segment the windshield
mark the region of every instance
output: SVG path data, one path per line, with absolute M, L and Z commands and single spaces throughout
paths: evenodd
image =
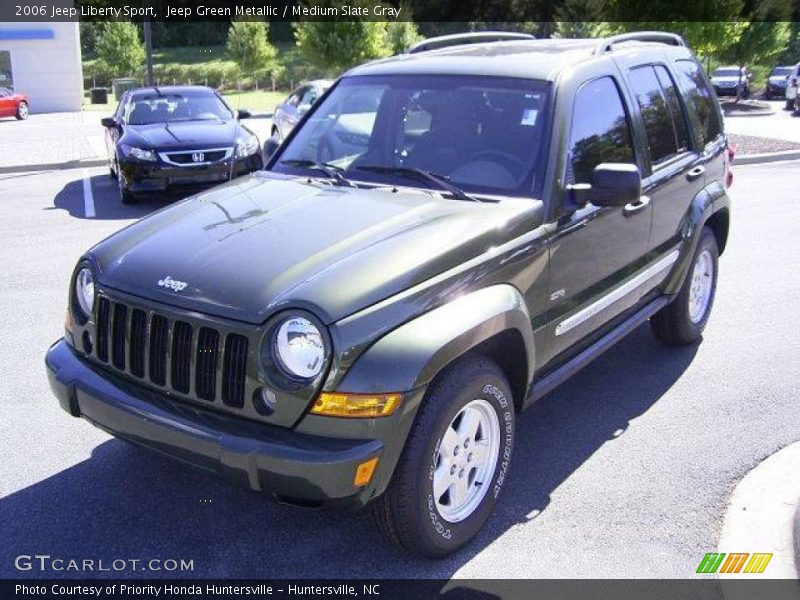
M 435 175 L 468 192 L 507 195 L 530 196 L 537 177 L 544 169 L 543 161 L 537 159 L 543 150 L 545 111 L 550 85 L 541 81 L 481 76 L 355 76 L 343 79 L 314 111 L 281 153 L 273 169 L 280 172 L 319 176 L 319 169 L 308 168 L 313 163 L 336 169 L 350 180 L 381 184 L 395 184 L 436 188 L 433 183 L 410 177 L 410 170 L 421 170 Z
M 206 120 L 227 121 L 234 117 L 231 111 L 216 94 L 210 92 L 201 94 L 166 94 L 138 95 L 133 97 L 126 108 L 125 121 L 131 125 L 140 125 L 196 120 Z
M 712 76 L 717 77 L 740 77 L 740 72 L 736 69 L 717 69 Z
M 784 67 L 775 67 L 771 72 L 770 76 L 785 76 L 790 74 L 793 68 L 789 66 Z

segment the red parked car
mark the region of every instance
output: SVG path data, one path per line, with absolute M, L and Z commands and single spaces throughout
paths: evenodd
M 0 118 L 13 116 L 20 120 L 26 120 L 29 114 L 29 100 L 26 94 L 18 93 L 6 88 L 0 87 Z

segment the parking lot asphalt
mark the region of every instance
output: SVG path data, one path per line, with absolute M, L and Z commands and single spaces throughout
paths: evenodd
M 48 389 L 43 361 L 48 346 L 62 335 L 69 275 L 81 253 L 100 239 L 164 205 L 155 199 L 129 208 L 120 205 L 105 168 L 0 175 L 3 283 L 0 289 L 0 402 L 3 408 L 0 431 L 0 577 L 75 576 L 93 573 L 16 571 L 13 560 L 20 554 L 45 554 L 66 559 L 193 559 L 194 571 L 181 573 L 126 571 L 111 574 L 131 576 L 278 577 L 556 577 L 692 577 L 704 553 L 716 549 L 723 515 L 732 488 L 753 466 L 778 449 L 800 439 L 797 386 L 800 381 L 800 286 L 796 257 L 800 169 L 797 162 L 743 167 L 736 169 L 730 244 L 722 258 L 717 300 L 702 344 L 677 350 L 657 344 L 645 325 L 520 417 L 510 478 L 488 527 L 463 551 L 441 562 L 412 559 L 381 544 L 366 513 L 309 512 L 278 505 L 152 453 L 123 443 L 62 411 Z M 95 217 L 87 218 L 84 177 L 92 192 Z

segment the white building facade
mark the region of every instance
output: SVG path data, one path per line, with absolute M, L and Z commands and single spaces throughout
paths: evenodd
M 29 95 L 31 113 L 77 111 L 81 109 L 83 97 L 83 86 L 79 26 L 76 22 L 21 23 L 0 22 L 0 86 Z

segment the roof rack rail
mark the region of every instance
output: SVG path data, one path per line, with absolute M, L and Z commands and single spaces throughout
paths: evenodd
M 657 42 L 675 46 L 686 46 L 682 37 L 676 34 L 663 32 L 649 31 L 641 31 L 622 34 L 605 38 L 598 43 L 593 54 L 597 55 L 610 52 L 615 44 L 630 41 Z
M 480 32 L 471 32 L 447 35 L 429 38 L 415 44 L 408 50 L 407 54 L 413 54 L 446 47 L 464 44 L 487 42 L 522 40 L 530 40 L 537 39 L 532 35 L 523 33 L 511 32 L 487 31 Z

